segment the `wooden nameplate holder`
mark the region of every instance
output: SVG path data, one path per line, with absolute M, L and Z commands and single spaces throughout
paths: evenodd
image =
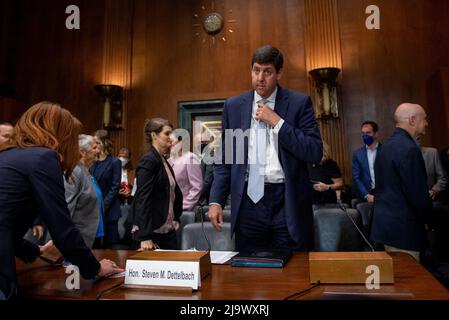
M 309 252 L 309 258 L 310 280 L 311 283 L 348 284 L 365 284 L 368 278 L 374 270 L 378 270 L 379 280 L 379 284 L 394 284 L 393 262 L 391 257 L 385 252 Z
M 134 255 L 129 258 L 131 260 L 147 260 L 170 261 L 184 261 L 199 262 L 200 268 L 201 280 L 211 273 L 211 261 L 209 252 L 205 251 L 143 251 Z
M 127 260 L 147 260 L 170 263 L 183 262 L 194 262 L 198 263 L 199 267 L 200 278 L 203 279 L 211 273 L 211 261 L 209 252 L 201 251 L 143 251 L 132 256 Z M 131 289 L 137 289 L 147 291 L 158 291 L 189 294 L 194 290 L 190 287 L 184 287 L 169 285 L 170 286 L 145 284 L 127 284 L 125 280 L 123 287 Z

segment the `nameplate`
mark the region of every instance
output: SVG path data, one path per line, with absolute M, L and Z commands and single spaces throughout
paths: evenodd
M 189 288 L 197 291 L 201 285 L 201 280 L 210 274 L 211 269 L 210 256 L 209 252 L 194 251 L 196 252 L 174 250 L 172 251 L 144 251 L 130 257 L 126 263 L 125 285 L 140 287 L 145 286 L 149 288 Z
M 166 261 L 144 260 L 127 260 L 126 264 L 125 285 L 161 286 L 172 287 L 187 287 L 196 290 L 201 286 L 200 267 L 199 262 L 187 261 Z

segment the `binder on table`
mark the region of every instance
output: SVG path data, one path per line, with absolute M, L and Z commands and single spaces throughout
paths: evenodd
M 285 265 L 291 257 L 293 252 L 291 250 L 271 249 L 269 250 L 256 250 L 248 252 L 241 252 L 233 257 L 231 260 L 231 266 L 238 267 L 272 267 L 281 268 L 285 266 Z

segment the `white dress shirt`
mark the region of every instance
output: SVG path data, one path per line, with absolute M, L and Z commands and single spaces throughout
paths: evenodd
M 370 174 L 371 180 L 371 189 L 375 189 L 375 182 L 374 165 L 377 153 L 378 143 L 376 143 L 376 147 L 373 149 L 367 146 L 365 146 L 367 150 L 367 155 L 369 167 Z
M 278 134 L 285 120 L 281 119 L 274 128 L 267 124 L 267 139 L 265 165 L 265 182 L 270 183 L 283 183 L 285 180 L 285 176 L 279 160 L 278 151 Z M 258 102 L 263 99 L 255 90 L 252 111 L 249 140 L 248 151 L 248 163 L 255 163 L 253 152 L 253 146 L 255 139 L 256 131 L 255 133 L 256 123 L 255 115 L 258 107 Z M 274 110 L 277 91 L 277 87 L 274 92 L 265 100 L 269 100 L 265 104 L 273 110 Z

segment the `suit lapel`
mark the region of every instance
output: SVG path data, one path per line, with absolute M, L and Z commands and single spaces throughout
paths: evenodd
M 252 109 L 253 103 L 254 91 L 249 91 L 244 97 L 241 102 L 241 105 L 239 109 L 240 109 L 242 113 L 241 120 L 241 127 L 243 131 L 244 131 L 250 128 L 251 123 L 251 119 Z
M 369 173 L 369 165 L 367 153 L 367 149 L 365 145 L 363 148 L 364 148 L 362 154 L 362 159 L 365 169 L 366 167 Z M 370 175 L 369 176 L 370 178 Z
M 168 175 L 167 175 L 165 167 L 162 159 L 161 156 L 154 147 L 151 147 L 150 151 L 154 157 L 154 158 L 161 168 L 160 175 L 161 182 L 166 190 L 167 191 L 169 195 L 170 188 Z M 170 169 L 170 164 L 169 167 Z
M 283 119 L 286 120 L 286 116 L 288 111 L 288 105 L 289 107 L 288 100 L 288 93 L 280 86 L 278 86 L 278 91 L 276 95 L 276 99 L 274 111 Z
M 239 109 L 241 110 L 241 124 L 240 126 L 243 131 L 244 132 L 250 129 L 251 123 L 252 110 L 254 97 L 254 91 L 249 91 L 243 98 L 241 102 L 241 105 Z M 246 169 L 247 162 L 248 156 L 248 147 L 249 135 L 248 133 L 248 138 L 244 140 L 244 155 L 245 171 Z

